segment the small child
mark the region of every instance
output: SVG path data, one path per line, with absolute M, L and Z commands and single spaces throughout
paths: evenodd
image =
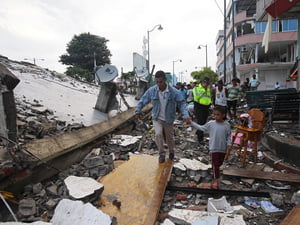
M 228 149 L 231 148 L 231 129 L 230 124 L 223 119 L 226 113 L 225 108 L 217 106 L 213 110 L 214 120 L 212 120 L 203 125 L 200 125 L 194 122 L 191 122 L 191 125 L 197 129 L 209 133 L 209 148 L 211 156 L 212 165 L 214 180 L 213 178 L 212 187 L 214 189 L 219 189 L 220 167 L 224 161 L 225 156 Z

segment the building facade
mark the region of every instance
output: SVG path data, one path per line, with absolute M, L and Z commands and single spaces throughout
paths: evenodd
M 267 26 L 266 15 L 264 18 L 261 16 L 264 11 L 260 1 L 252 0 L 235 0 L 229 2 L 226 11 L 226 32 L 222 30 L 218 32 L 216 41 L 217 51 L 217 72 L 222 79 L 228 84 L 233 77 L 237 77 L 243 82 L 247 78 L 251 78 L 254 73 L 262 83 L 257 90 L 263 90 L 274 89 L 275 82 L 279 82 L 282 88 L 289 88 L 297 86 L 296 79 L 290 78 L 291 73 L 296 66 L 298 53 L 297 49 L 298 31 L 298 19 L 292 18 L 273 18 L 271 27 L 272 31 L 271 37 L 268 46 L 268 52 L 262 45 L 264 34 Z M 260 10 L 260 16 L 257 15 Z M 224 45 L 226 49 L 224 52 Z

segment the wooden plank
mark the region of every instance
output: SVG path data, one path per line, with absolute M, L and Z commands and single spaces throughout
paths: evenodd
M 300 223 L 300 203 L 298 203 L 289 213 L 280 224 L 281 225 L 295 225 Z
M 35 140 L 24 145 L 21 147 L 23 148 L 43 161 L 48 161 L 68 152 L 69 152 L 85 145 L 111 132 L 123 124 L 134 118 L 135 112 L 135 107 L 121 113 L 114 117 L 106 121 L 87 127 L 72 132 L 59 135 L 47 138 Z M 149 111 L 152 106 L 148 104 L 144 109 L 144 111 Z M 38 165 L 42 162 L 37 162 Z
M 139 224 L 148 225 L 154 225 L 156 220 L 164 194 L 165 189 L 171 173 L 172 167 L 172 161 L 168 159 L 165 163 L 158 163 L 158 157 L 146 155 L 132 155 L 129 161 L 123 164 L 103 178 L 99 180 L 104 186 L 104 190 L 99 201 L 104 204 L 99 208 L 108 215 L 116 217 L 118 224 L 127 225 L 135 225 Z M 121 205 L 120 209 L 111 203 L 115 200 L 121 201 Z
M 275 180 L 280 181 L 293 182 L 300 183 L 300 175 L 296 174 L 285 173 L 277 172 L 273 172 L 255 171 L 247 169 L 228 169 L 228 168 L 223 170 L 223 175 L 236 176 L 240 177 L 255 178 L 260 179 Z

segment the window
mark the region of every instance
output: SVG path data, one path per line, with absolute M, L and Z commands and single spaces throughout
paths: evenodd
M 256 22 L 255 25 L 255 33 L 264 33 L 266 28 L 267 22 Z
M 282 31 L 296 31 L 297 29 L 298 24 L 297 23 L 297 19 L 290 19 L 288 20 L 283 20 L 282 23 Z
M 272 32 L 276 32 L 293 31 L 297 31 L 298 23 L 297 19 L 289 19 L 287 20 L 279 20 L 272 21 Z M 267 25 L 267 22 L 265 21 L 261 22 L 256 22 L 255 25 L 255 33 L 264 33 Z

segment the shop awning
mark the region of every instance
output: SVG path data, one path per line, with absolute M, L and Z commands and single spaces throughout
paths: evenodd
M 276 18 L 278 17 L 282 14 L 287 11 L 292 7 L 298 3 L 300 3 L 300 0 L 291 0 L 293 1 L 287 0 L 275 0 L 273 3 L 268 6 L 265 10 L 266 11 L 274 18 Z

